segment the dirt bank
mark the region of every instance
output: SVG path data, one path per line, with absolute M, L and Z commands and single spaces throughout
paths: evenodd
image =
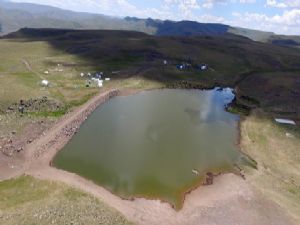
M 266 225 L 264 224 L 284 225 L 293 224 L 280 207 L 273 202 L 266 199 L 246 181 L 233 174 L 227 174 L 216 178 L 214 184 L 210 186 L 201 186 L 187 195 L 183 209 L 177 212 L 171 208 L 169 204 L 161 202 L 157 200 L 149 200 L 138 198 L 133 201 L 123 200 L 101 187 L 77 175 L 50 167 L 50 163 L 55 155 L 71 138 L 76 133 L 80 126 L 95 109 L 107 100 L 114 96 L 132 94 L 137 91 L 129 91 L 112 90 L 97 96 L 85 104 L 66 115 L 58 121 L 37 140 L 27 145 L 24 151 L 24 163 L 13 173 L 9 176 L 16 176 L 24 173 L 33 176 L 37 178 L 64 182 L 78 188 L 93 194 L 101 199 L 109 205 L 117 209 L 129 219 L 138 224 L 147 224 L 198 225 L 225 225 L 239 224 L 248 225 Z

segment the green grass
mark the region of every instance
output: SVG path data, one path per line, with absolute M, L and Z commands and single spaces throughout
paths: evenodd
M 233 104 L 228 107 L 227 106 L 227 111 L 232 113 L 235 114 L 241 115 L 248 116 L 250 112 L 250 109 L 243 105 L 242 105 L 235 103 Z
M 300 157 L 299 153 L 300 145 L 300 131 L 298 127 L 284 126 L 280 125 L 271 120 L 262 112 L 255 111 L 252 115 L 243 120 L 241 124 L 241 149 L 248 155 L 257 162 L 258 170 L 252 170 L 246 167 L 246 179 L 266 196 L 277 203 L 291 216 L 296 220 L 297 225 L 300 221 L 300 165 Z M 286 133 L 290 133 L 295 136 L 291 138 L 286 136 Z
M 133 65 L 134 64 L 138 63 L 143 61 L 143 57 L 139 56 L 135 56 L 126 54 L 123 54 L 119 56 L 106 59 L 102 62 L 103 65 L 106 69 L 117 70 L 123 69 Z
M 40 224 L 38 225 L 58 224 L 98 224 L 127 225 L 131 224 L 119 213 L 115 210 L 109 207 L 96 198 L 90 195 L 61 183 L 38 180 L 28 176 L 22 176 L 22 177 L 6 181 L 0 182 L 0 224 L 11 225 L 17 225 L 21 224 L 25 225 Z
M 64 72 L 59 72 L 55 71 L 58 63 L 75 64 L 86 63 L 82 60 L 78 59 L 78 57 L 67 54 L 52 47 L 46 42 L 17 42 L 4 40 L 0 40 L 0 46 L 1 50 L 0 57 L 0 67 L 4 69 L 0 74 L 1 89 L 6 93 L 0 96 L 0 102 L 16 102 L 23 98 L 34 98 L 40 96 L 46 96 L 54 98 L 60 94 L 60 87 L 65 90 L 65 86 L 75 86 L 82 83 L 79 80 L 79 72 L 76 71 L 74 67 L 63 67 Z M 76 94 L 80 100 L 82 95 L 86 95 L 86 90 L 73 88 L 72 92 L 76 93 Z M 42 79 L 46 79 L 50 81 L 50 88 L 45 88 L 41 87 L 40 83 Z M 73 100 L 72 97 L 62 94 L 62 100 L 67 103 Z M 24 59 L 30 64 L 31 70 L 28 69 L 23 62 Z M 45 70 L 51 70 L 49 75 L 44 74 Z M 52 62 L 51 66 L 48 65 Z
M 280 113 L 290 114 L 298 105 L 299 98 L 290 92 L 299 90 L 299 68 L 293 65 L 299 64 L 300 50 L 284 48 L 252 42 L 235 37 L 212 37 L 208 39 L 204 37 L 193 37 L 189 38 L 177 37 L 172 38 L 147 36 L 122 32 L 94 31 L 92 37 L 99 36 L 99 40 L 64 40 L 56 41 L 54 37 L 42 40 L 31 38 L 16 40 L 0 40 L 0 108 L 4 111 L 10 105 L 24 99 L 46 97 L 63 103 L 63 108 L 55 112 L 46 111 L 30 113 L 26 116 L 0 114 L 0 136 L 9 136 L 13 130 L 21 131 L 30 121 L 47 117 L 57 118 L 63 115 L 69 110 L 83 104 L 96 94 L 113 88 L 141 90 L 164 87 L 169 83 L 182 80 L 201 84 L 206 87 L 218 85 L 237 86 L 242 96 L 246 96 L 241 102 L 269 109 L 280 109 Z M 73 218 L 85 224 L 95 224 L 93 215 L 105 219 L 106 224 L 128 224 L 120 215 L 93 197 L 61 184 L 36 180 L 29 177 L 23 177 L 0 183 L 0 224 L 51 224 L 53 219 L 56 224 L 69 224 Z M 258 171 L 246 169 L 255 186 L 283 207 L 300 222 L 299 160 L 300 138 L 299 131 L 286 126 L 279 126 L 263 116 L 253 115 L 246 118 L 241 127 L 242 137 L 242 149 L 257 162 Z M 80 72 L 103 71 L 112 76 L 112 81 L 106 84 L 103 89 L 85 87 L 85 80 L 79 77 Z M 180 72 L 175 68 L 176 64 L 187 60 L 191 59 L 194 64 L 203 63 L 209 64 L 211 70 L 205 72 L 191 71 Z M 127 69 L 138 70 L 140 65 L 151 68 L 147 72 L 130 74 Z M 40 87 L 41 79 L 47 79 L 51 84 L 49 88 Z M 242 107 L 232 107 L 231 112 L 247 114 Z M 84 54 L 75 54 L 76 50 L 87 47 L 88 51 Z M 161 67 L 163 58 L 172 63 L 166 67 Z M 56 72 L 58 62 L 63 65 L 63 72 Z M 289 139 L 285 136 L 285 132 L 291 132 L 296 137 Z M 120 75 L 112 75 L 111 71 L 124 69 Z M 242 74 L 256 71 L 242 80 Z M 158 59 L 151 60 L 151 53 L 159 55 Z M 30 71 L 24 63 L 24 59 L 30 64 Z M 92 212 L 86 212 L 86 208 L 92 208 Z M 117 218 L 117 222 L 113 222 L 112 218 Z M 44 74 L 45 69 L 51 73 Z M 75 50 L 71 54 L 70 49 Z M 81 31 L 77 31 L 79 36 Z
M 257 73 L 252 74 L 246 78 L 243 82 L 238 85 L 238 92 L 241 97 L 238 100 L 239 103 L 251 106 L 257 107 L 261 107 L 267 109 L 268 111 L 281 112 L 297 112 L 299 93 L 300 83 L 298 82 L 299 76 L 299 72 L 280 72 Z
M 47 32 L 35 30 L 30 37 L 30 29 L 26 34 L 19 31 L 18 35 L 24 39 L 6 39 L 0 40 L 0 72 L 0 81 L 4 88 L 0 92 L 0 107 L 4 108 L 12 102 L 17 102 L 22 98 L 45 96 L 58 100 L 64 103 L 66 107 L 76 101 L 80 102 L 87 95 L 92 96 L 100 90 L 84 88 L 85 81 L 78 76 L 82 72 L 103 71 L 114 79 L 122 79 L 130 77 L 142 78 L 146 81 L 161 82 L 163 86 L 175 80 L 186 80 L 200 83 L 204 86 L 233 86 L 240 80 L 243 73 L 256 70 L 262 73 L 266 71 L 278 71 L 277 66 L 282 70 L 296 70 L 300 52 L 296 50 L 254 42 L 234 36 L 216 37 L 207 38 L 203 37 L 160 37 L 148 36 L 144 34 L 121 31 L 73 31 L 67 34 L 68 38 L 63 39 L 54 35 L 49 37 L 44 36 Z M 207 63 L 211 69 L 205 72 L 195 71 L 178 71 L 175 67 L 176 63 L 191 61 L 194 66 L 200 63 Z M 269 86 L 273 88 L 283 84 L 285 90 L 298 87 L 291 87 L 292 83 L 298 77 L 283 80 L 282 76 L 275 76 L 270 79 Z M 258 86 L 257 96 L 253 97 L 263 104 L 268 96 L 264 93 L 263 86 Z M 42 79 L 50 80 L 50 88 L 42 88 L 39 84 Z M 162 67 L 162 59 L 167 59 L 170 64 L 166 67 Z M 63 72 L 57 72 L 57 64 L 63 64 Z M 243 89 L 252 85 L 247 85 L 250 81 L 238 85 Z M 269 107 L 279 102 L 268 102 L 262 106 Z M 122 70 L 120 75 L 112 75 L 111 71 Z M 292 102 L 281 99 L 279 105 Z M 25 59 L 30 65 L 30 71 L 24 63 Z M 146 68 L 146 71 L 139 71 L 140 67 Z M 44 70 L 48 70 L 50 74 L 44 74 Z M 289 92 L 284 92 L 283 96 L 288 96 Z M 38 37 L 33 35 L 40 32 Z M 277 93 L 272 89 L 270 93 Z M 55 113 L 58 117 L 61 113 Z
M 43 199 L 48 193 L 52 188 L 53 190 L 55 186 L 53 183 L 49 183 L 49 185 L 42 185 L 41 186 L 42 182 L 38 182 L 33 179 L 34 178 L 26 177 L 20 177 L 22 178 L 5 181 L 4 181 L 0 183 L 0 198 L 1 200 L 0 209 L 3 210 L 11 208 L 16 207 L 30 201 L 34 202 Z
M 43 111 L 35 112 L 31 112 L 25 113 L 29 116 L 35 117 L 39 117 L 48 118 L 46 117 L 58 118 L 64 115 L 68 112 L 68 108 L 63 108 L 63 109 L 56 111 Z

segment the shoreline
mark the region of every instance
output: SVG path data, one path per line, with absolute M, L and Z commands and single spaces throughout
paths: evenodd
M 125 90 L 113 89 L 96 96 L 83 105 L 60 118 L 56 123 L 45 132 L 44 136 L 38 138 L 37 141 L 43 137 L 51 135 L 52 138 L 37 146 L 33 152 L 26 151 L 26 165 L 25 172 L 30 166 L 28 162 L 42 158 L 43 164 L 42 166 L 48 166 L 63 172 L 64 170 L 53 166 L 53 161 L 55 157 L 72 138 L 78 131 L 82 125 L 94 111 L 112 98 L 121 96 L 122 97 L 129 96 L 146 92 L 153 90 Z M 152 197 L 144 195 L 136 195 L 125 197 L 120 196 L 109 189 L 85 177 L 81 176 L 84 179 L 88 180 L 101 187 L 123 200 L 133 201 L 136 199 L 143 198 L 147 200 L 157 200 L 168 204 L 176 211 L 180 211 L 183 207 L 186 197 L 192 192 L 202 186 L 211 185 L 214 184 L 206 184 L 207 173 L 211 173 L 213 181 L 215 177 L 216 177 L 231 173 L 243 177 L 240 173 L 240 168 L 236 166 L 233 167 L 238 171 L 225 171 L 217 170 L 213 172 L 211 171 L 206 171 L 204 175 L 196 179 L 193 186 L 184 191 L 180 191 L 180 203 L 179 207 L 172 203 L 166 200 L 164 200 L 158 197 Z M 239 148 L 236 150 L 244 154 L 240 148 L 240 118 L 236 125 L 237 127 L 237 141 L 236 146 Z M 54 127 L 68 119 L 68 117 L 73 118 L 67 122 L 52 134 L 51 131 Z M 198 89 L 189 89 L 179 88 L 179 90 L 197 91 L 202 91 L 206 90 L 209 91 L 221 87 L 214 87 L 216 88 Z M 165 87 L 167 88 L 153 89 L 156 90 L 175 90 L 177 89 Z M 224 109 L 226 112 L 226 105 L 224 105 Z M 35 145 L 34 141 L 31 145 Z M 74 173 L 69 171 L 65 172 Z M 73 173 L 79 176 L 79 174 Z M 78 109 L 82 108 L 82 110 Z
M 91 104 L 87 104 L 88 109 L 83 111 L 82 114 L 76 115 L 73 121 L 68 124 L 59 132 L 64 134 L 59 134 L 54 138 L 59 147 L 55 149 L 55 154 L 52 155 L 51 159 L 48 159 L 48 165 L 53 168 L 61 171 L 65 170 L 53 166 L 53 161 L 55 157 L 72 138 L 75 135 L 82 125 L 94 111 L 112 98 L 121 96 L 124 97 L 147 92 L 153 90 L 128 90 L 124 91 L 113 89 L 101 95 L 99 101 L 94 102 Z M 126 197 L 121 196 L 109 189 L 86 177 L 81 177 L 90 181 L 99 186 L 107 190 L 107 191 L 123 200 L 133 201 L 136 199 L 143 198 L 147 200 L 157 200 L 163 203 L 167 203 L 172 208 L 176 211 L 180 211 L 183 207 L 186 197 L 192 192 L 202 186 L 213 185 L 214 178 L 222 175 L 231 173 L 239 176 L 243 177 L 238 166 L 234 165 L 232 170 L 224 171 L 221 169 L 206 171 L 202 176 L 198 176 L 198 179 L 195 179 L 194 185 L 185 190 L 179 190 L 180 194 L 180 206 L 173 203 L 158 197 L 153 197 L 145 195 L 134 195 Z M 240 134 L 240 129 L 239 120 L 236 125 L 238 134 L 237 135 L 237 141 L 236 146 L 239 148 Z M 202 89 L 179 89 L 181 90 L 196 91 L 213 90 L 221 87 L 214 87 L 216 88 Z M 44 149 L 51 148 L 52 143 L 52 139 L 47 145 L 40 148 Z M 209 173 L 211 174 L 212 182 L 211 184 L 207 184 L 207 178 Z M 160 89 L 153 89 L 156 90 L 176 90 L 172 88 L 162 88 Z M 39 158 L 39 155 L 44 153 L 39 151 L 37 155 L 35 153 L 34 157 Z M 224 110 L 227 111 L 226 106 L 224 103 Z M 243 154 L 243 152 L 239 149 L 236 150 Z M 63 137 L 65 133 L 67 136 Z M 74 173 L 79 176 L 81 175 Z M 70 130 L 72 132 L 67 132 Z M 49 144 L 51 146 L 46 146 Z M 66 171 L 72 173 L 74 172 Z M 58 139 L 62 138 L 62 140 Z
M 140 224 L 193 224 L 185 222 L 191 220 L 190 215 L 198 206 L 202 209 L 208 206 L 213 206 L 220 209 L 219 205 L 225 201 L 242 197 L 246 199 L 253 198 L 257 198 L 255 193 L 241 177 L 231 173 L 222 173 L 214 179 L 214 185 L 203 185 L 200 180 L 198 185 L 185 192 L 182 207 L 179 211 L 172 209 L 172 204 L 156 199 L 150 199 L 143 197 L 134 197 L 128 200 L 122 198 L 90 180 L 73 173 L 55 168 L 50 165 L 55 156 L 72 137 L 76 133 L 80 126 L 94 110 L 100 106 L 112 97 L 133 95 L 147 90 L 122 90 L 114 89 L 103 93 L 99 94 L 88 101 L 88 102 L 65 115 L 52 126 L 40 137 L 26 147 L 25 164 L 23 168 L 18 175 L 12 176 L 29 175 L 41 179 L 56 181 L 60 181 L 90 193 L 99 198 L 112 207 L 117 209 L 129 219 Z M 224 190 L 229 191 L 224 194 Z M 143 218 L 147 218 L 146 222 Z

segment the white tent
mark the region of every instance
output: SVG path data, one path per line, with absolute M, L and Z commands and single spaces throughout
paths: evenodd
M 99 78 L 97 81 L 99 89 L 101 87 L 103 87 L 103 80 L 99 80 Z
M 49 81 L 47 80 L 42 80 L 41 84 L 44 86 L 48 86 L 49 85 Z

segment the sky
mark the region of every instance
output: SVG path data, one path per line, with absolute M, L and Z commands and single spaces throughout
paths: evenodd
M 131 16 L 142 18 L 166 19 L 179 21 L 180 20 L 191 20 L 200 22 L 217 23 L 221 23 L 229 25 L 274 32 L 278 34 L 295 34 L 300 35 L 300 0 L 210 0 L 123 0 L 11 0 L 15 2 L 28 2 L 49 5 L 80 12 L 88 12 L 108 15 L 120 17 Z

